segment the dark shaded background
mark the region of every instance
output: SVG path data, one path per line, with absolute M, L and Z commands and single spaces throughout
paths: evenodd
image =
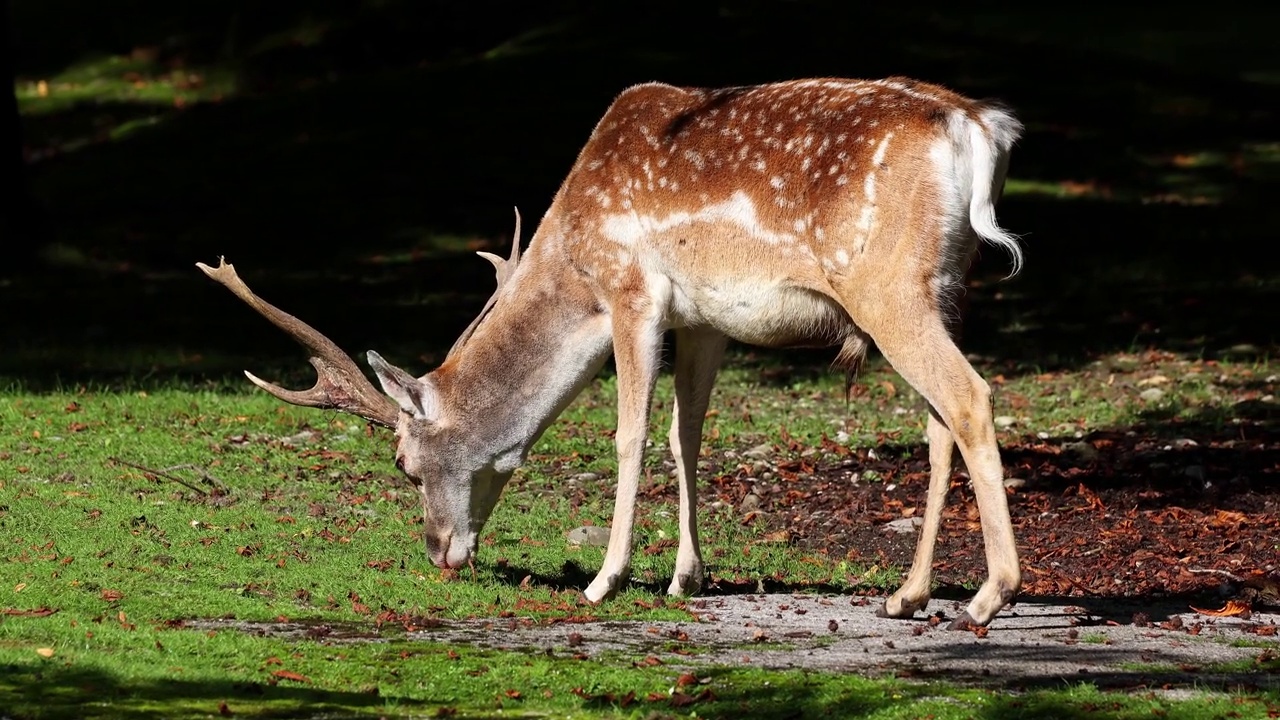
M 12 0 L 15 71 L 20 80 L 46 77 L 93 56 L 143 53 L 171 66 L 230 68 L 239 91 L 217 103 L 170 110 L 144 131 L 39 160 L 27 166 L 34 205 L 2 242 L 9 262 L 0 264 L 0 376 L 35 389 L 77 383 L 233 382 L 245 366 L 305 383 L 309 371 L 293 345 L 192 267 L 225 255 L 260 294 L 316 325 L 354 355 L 372 347 L 416 372 L 428 371 L 492 291 L 492 269 L 469 251 L 508 247 L 512 204 L 538 219 L 598 117 L 621 88 L 647 80 L 700 85 L 740 84 L 818 75 L 865 77 L 909 75 L 1010 103 L 1028 127 L 1013 159 L 1012 180 L 1041 183 L 1046 193 L 1011 193 L 1000 206 L 1001 224 L 1025 237 L 1025 273 L 1002 284 L 1008 260 L 989 249 L 974 268 L 965 349 L 1002 361 L 1012 373 L 1074 366 L 1104 352 L 1152 347 L 1212 356 L 1275 353 L 1280 279 L 1276 232 L 1278 66 L 1270 33 L 1280 13 L 1219 4 L 1191 12 L 1059 9 L 979 3 L 958 7 L 829 1 L 749 2 L 548 3 L 253 0 L 126 1 Z M 156 114 L 153 107 L 88 101 L 63 111 L 25 118 L 27 149 L 104 124 Z M 788 354 L 825 372 L 832 351 Z

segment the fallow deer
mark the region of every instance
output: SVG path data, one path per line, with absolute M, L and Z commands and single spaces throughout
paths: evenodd
M 670 595 L 693 593 L 702 586 L 703 566 L 697 531 L 695 473 L 709 397 L 728 339 L 766 347 L 839 346 L 838 365 L 856 369 L 871 343 L 930 405 L 926 429 L 931 473 L 920 538 L 906 582 L 877 610 L 882 617 L 909 618 L 928 602 L 934 548 L 957 445 L 967 467 L 980 514 L 989 576 L 952 628 L 986 625 L 1019 591 L 1021 576 L 993 424 L 990 388 L 956 347 L 957 299 L 980 238 L 1010 253 L 1015 274 L 1023 258 L 1017 240 L 997 225 L 993 207 L 1002 191 L 1010 152 L 1023 127 L 1005 107 L 912 79 L 855 80 L 822 78 L 722 89 L 693 89 L 648 82 L 622 91 L 597 124 L 522 255 L 518 215 L 509 259 L 481 252 L 496 267 L 498 288 L 437 369 L 416 378 L 371 351 L 366 355 L 384 391 L 379 393 L 350 358 L 318 331 L 258 298 L 227 264 L 197 266 L 309 349 L 319 380 L 309 391 L 289 391 L 247 374 L 254 383 L 287 403 L 345 411 L 396 431 L 396 466 L 421 490 L 427 555 L 440 568 L 459 568 L 474 559 L 482 529 L 504 487 L 538 438 L 602 367 L 612 350 L 618 375 L 617 486 L 612 526 L 601 570 L 583 593 L 592 604 L 613 596 L 628 578 L 635 504 L 664 331 L 674 330 L 675 405 L 669 439 L 679 484 L 679 541 Z

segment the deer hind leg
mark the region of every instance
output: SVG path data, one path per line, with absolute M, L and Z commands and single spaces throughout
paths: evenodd
M 909 618 L 926 606 L 931 596 L 932 564 L 943 511 L 953 469 L 953 453 L 955 442 L 951 432 L 934 409 L 930 407 L 926 433 L 929 443 L 930 478 L 924 516 L 912 564 L 905 582 L 875 613 L 882 617 Z
M 700 588 L 703 580 L 703 567 L 697 527 L 696 472 L 704 422 L 711 392 L 727 341 L 727 337 L 715 330 L 683 328 L 676 331 L 675 376 L 675 401 L 669 439 L 679 485 L 679 542 L 673 579 L 668 591 L 669 595 L 693 594 Z
M 609 540 L 601 569 L 583 593 L 589 602 L 596 603 L 614 596 L 629 576 L 636 497 L 649 424 L 652 395 L 658 371 L 662 338 L 660 316 L 652 299 L 638 298 L 618 302 L 612 317 L 615 364 L 617 371 L 618 423 L 615 438 L 618 466 L 615 506 Z
M 919 601 L 927 591 L 927 582 L 941 509 L 951 469 L 949 443 L 943 439 L 942 425 L 949 430 L 969 471 L 981 521 L 989 576 L 964 613 L 951 624 L 953 629 L 986 624 L 1017 594 L 1021 580 L 1019 561 L 1002 476 L 1002 470 L 993 421 L 990 388 L 966 360 L 951 337 L 937 307 L 921 298 L 919 302 L 898 306 L 896 314 L 874 313 L 870 323 L 862 323 L 892 367 L 928 401 L 938 418 L 930 421 L 931 478 L 924 531 L 919 542 L 927 547 L 919 548 L 904 588 L 890 598 L 884 613 L 893 616 L 905 616 L 907 607 Z

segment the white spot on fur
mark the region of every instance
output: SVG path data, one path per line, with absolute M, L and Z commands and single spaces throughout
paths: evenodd
M 734 224 L 746 230 L 750 236 L 769 244 L 795 243 L 796 237 L 790 234 L 773 232 L 762 225 L 755 204 L 744 191 L 739 191 L 723 202 L 708 205 L 694 212 L 677 212 L 661 217 L 628 213 L 616 214 L 605 217 L 601 224 L 602 235 L 624 247 L 632 247 L 644 238 L 679 226 L 701 222 Z
M 872 159 L 872 164 L 879 165 L 885 161 L 884 160 L 889 142 L 894 133 L 890 132 L 886 134 L 877 147 Z

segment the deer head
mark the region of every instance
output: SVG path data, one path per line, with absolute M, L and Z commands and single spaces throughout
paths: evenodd
M 479 534 L 517 463 L 504 461 L 505 455 L 485 452 L 473 433 L 459 432 L 457 421 L 446 412 L 440 386 L 443 379 L 434 372 L 416 378 L 371 350 L 366 357 L 383 389 L 380 393 L 357 366 L 335 343 L 306 323 L 259 298 L 238 276 L 234 267 L 221 257 L 217 269 L 199 262 L 196 266 L 302 345 L 310 353 L 310 362 L 318 374 L 316 385 L 305 391 L 287 390 L 245 371 L 251 382 L 289 404 L 345 412 L 395 431 L 397 442 L 395 465 L 414 485 L 421 495 L 425 527 L 425 545 L 431 561 L 440 568 L 456 568 L 468 563 L 475 553 Z M 491 308 L 520 261 L 520 217 L 517 209 L 512 251 L 507 260 L 486 252 L 478 252 L 496 268 L 498 288 L 449 351 L 446 362 L 457 355 Z

